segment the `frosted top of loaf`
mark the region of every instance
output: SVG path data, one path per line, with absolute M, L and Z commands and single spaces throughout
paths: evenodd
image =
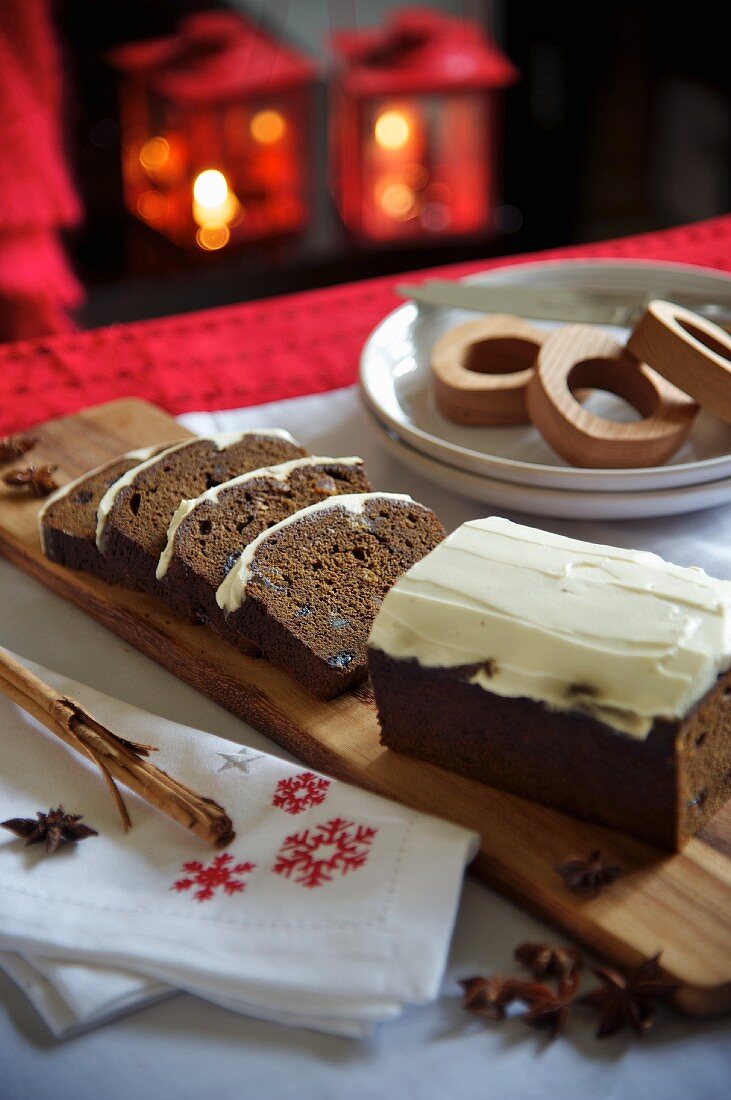
M 292 472 L 298 469 L 322 465 L 362 465 L 363 460 L 356 456 L 337 458 L 318 456 L 307 456 L 271 466 L 259 468 L 240 475 L 205 491 L 196 498 L 182 500 L 172 518 L 168 528 L 166 546 L 160 556 L 156 571 L 156 577 L 159 581 L 166 575 L 173 557 L 176 534 L 183 520 L 201 503 L 207 501 L 216 501 L 221 493 L 259 478 L 268 477 L 278 481 L 286 481 Z
M 501 696 L 530 698 L 559 709 L 582 711 L 637 739 L 645 739 L 656 718 L 681 719 L 713 685 L 718 674 L 731 665 L 731 582 L 714 579 L 698 568 L 672 565 L 653 553 L 591 544 L 492 517 L 464 524 L 398 580 L 386 596 L 372 628 L 369 645 L 399 659 L 415 658 L 424 667 L 477 666 L 469 681 Z
M 101 499 L 97 512 L 96 543 L 99 550 L 104 553 L 104 538 L 108 517 L 120 492 L 134 481 L 138 475 L 158 462 L 163 462 L 169 455 L 204 439 L 214 443 L 216 449 L 220 451 L 238 443 L 248 436 L 259 436 L 280 438 L 292 443 L 296 442 L 287 430 L 274 428 L 265 428 L 231 432 L 218 433 L 209 437 L 194 436 L 170 447 L 132 468 L 112 485 Z
M 345 510 L 355 514 L 361 514 L 368 502 L 381 499 L 396 500 L 412 503 L 412 498 L 407 495 L 377 492 L 371 493 L 335 495 L 299 510 L 263 532 L 247 545 L 216 592 L 216 600 L 220 608 L 229 614 L 239 609 L 246 597 L 246 587 L 251 574 L 251 564 L 261 544 L 267 539 L 278 534 L 281 530 L 291 524 L 326 511 L 337 509 Z

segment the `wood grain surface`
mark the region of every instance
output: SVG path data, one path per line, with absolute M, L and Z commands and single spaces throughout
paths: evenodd
M 41 502 L 0 487 L 0 552 L 21 569 L 79 607 L 152 658 L 273 739 L 313 768 L 476 830 L 481 836 L 480 852 L 473 866 L 475 874 L 602 956 L 628 967 L 661 949 L 664 974 L 678 983 L 677 1008 L 698 1016 L 731 1010 L 731 802 L 681 854 L 666 853 L 629 837 L 575 819 L 380 747 L 376 713 L 366 688 L 325 703 L 312 699 L 301 687 L 263 661 L 243 656 L 205 629 L 178 621 L 151 597 L 126 591 L 48 562 L 41 553 L 35 518 Z M 58 463 L 58 480 L 67 480 L 131 448 L 186 437 L 188 433 L 158 409 L 144 402 L 127 398 L 44 424 L 33 433 L 39 437 L 32 461 Z M 627 873 L 593 900 L 569 892 L 555 871 L 557 864 L 598 849 Z
M 606 331 L 587 325 L 567 325 L 550 333 L 540 347 L 526 394 L 526 403 L 530 419 L 546 440 L 563 457 L 575 466 L 598 468 L 633 468 L 660 465 L 678 450 L 687 437 L 698 412 L 698 405 L 663 377 L 633 357 Z M 581 394 L 592 389 L 606 390 L 623 398 L 638 411 L 642 419 L 619 423 L 592 413 L 581 404 Z
M 721 418 L 727 423 L 731 423 L 731 334 L 712 322 L 689 310 L 664 300 L 655 300 L 650 303 L 628 339 L 627 348 L 631 354 L 657 371 L 673 384 L 689 394 L 702 406 Z
M 515 425 L 529 422 L 526 400 L 526 392 L 538 351 L 547 334 L 518 317 L 498 314 L 469 321 L 451 328 L 439 338 L 432 349 L 431 362 L 436 400 L 441 412 L 453 422 L 470 425 Z

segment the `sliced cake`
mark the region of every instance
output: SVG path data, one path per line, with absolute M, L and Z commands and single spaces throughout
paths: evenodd
M 386 592 L 402 573 L 436 546 L 446 534 L 434 513 L 407 496 L 376 493 L 334 496 L 296 512 L 250 542 L 217 591 L 217 602 L 226 614 L 226 637 L 233 642 L 254 643 L 269 661 L 292 675 L 316 697 L 328 699 L 366 678 L 366 644 L 370 628 Z
M 165 444 L 128 452 L 61 487 L 48 497 L 38 515 L 39 532 L 43 551 L 52 560 L 62 565 L 102 575 L 103 559 L 96 546 L 97 509 L 102 498 L 110 487 L 121 477 L 136 466 L 167 449 L 169 445 Z
M 244 474 L 206 491 L 195 499 L 182 501 L 170 523 L 166 546 L 157 565 L 158 594 L 178 615 L 216 627 L 223 622 L 223 614 L 216 601 L 216 591 L 245 546 L 264 531 L 298 510 L 334 495 L 369 492 L 372 488 L 363 470 L 362 460 L 356 457 L 334 458 L 311 456 Z
M 381 724 L 383 744 L 486 783 L 677 850 L 719 810 L 731 792 L 731 583 L 707 576 L 701 569 L 677 567 L 652 554 L 581 542 L 494 518 L 466 523 L 401 578 L 386 596 L 369 639 L 369 667 Z
M 262 429 L 193 439 L 180 444 L 130 470 L 113 484 L 100 501 L 97 513 L 96 545 L 105 559 L 104 574 L 107 579 L 135 588 L 155 592 L 157 563 L 166 543 L 168 526 L 181 500 L 196 497 L 206 490 L 245 472 L 304 456 L 306 452 L 287 432 L 277 429 Z

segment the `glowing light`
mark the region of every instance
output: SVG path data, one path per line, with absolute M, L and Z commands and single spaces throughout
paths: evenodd
M 144 219 L 148 221 L 157 221 L 165 217 L 167 213 L 167 199 L 157 191 L 149 190 L 139 196 L 137 203 L 137 210 L 139 215 Z
M 393 183 L 384 188 L 380 196 L 380 204 L 383 211 L 389 216 L 398 220 L 405 220 L 411 215 L 415 201 L 414 190 L 403 183 Z
M 212 251 L 218 250 L 224 247 L 228 242 L 230 238 L 230 231 L 227 225 L 222 222 L 212 221 L 200 226 L 196 234 L 196 240 L 198 244 L 203 250 Z
M 153 173 L 165 168 L 170 157 L 170 147 L 168 141 L 164 138 L 157 135 L 146 140 L 140 149 L 139 158 L 140 163 L 146 171 Z
M 388 110 L 379 115 L 374 124 L 374 134 L 377 144 L 386 150 L 397 150 L 403 148 L 407 143 L 411 135 L 411 128 L 408 118 L 398 110 Z
M 283 138 L 286 128 L 286 120 L 279 111 L 268 109 L 256 113 L 252 118 L 250 124 L 250 131 L 253 138 L 258 142 L 265 145 L 274 144 Z
M 214 169 L 206 169 L 196 177 L 193 186 L 193 200 L 192 209 L 194 222 L 202 228 L 213 226 L 229 226 L 241 216 L 241 206 L 236 196 L 230 189 L 223 173 Z M 221 244 L 215 245 L 216 249 L 224 246 L 228 238 Z M 210 233 L 211 240 L 217 239 L 215 233 Z M 209 248 L 208 244 L 200 246 Z
M 228 198 L 229 190 L 226 179 L 222 172 L 215 169 L 207 169 L 200 173 L 196 178 L 193 185 L 193 196 L 196 203 L 201 207 L 212 210 L 224 204 Z

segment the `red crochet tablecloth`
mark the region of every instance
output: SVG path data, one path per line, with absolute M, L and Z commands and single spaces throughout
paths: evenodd
M 187 411 L 233 408 L 334 389 L 350 384 L 356 379 L 359 354 L 365 338 L 381 318 L 398 304 L 391 288 L 404 277 L 388 277 L 171 317 L 0 346 L 0 373 L 4 394 L 0 416 L 0 434 L 22 430 L 42 420 L 115 398 L 132 395 L 147 398 L 175 415 Z M 731 271 L 731 215 L 660 232 L 494 261 L 453 265 L 440 271 L 455 277 L 482 269 L 540 259 L 603 257 L 667 260 Z M 418 278 L 435 274 L 423 270 Z

